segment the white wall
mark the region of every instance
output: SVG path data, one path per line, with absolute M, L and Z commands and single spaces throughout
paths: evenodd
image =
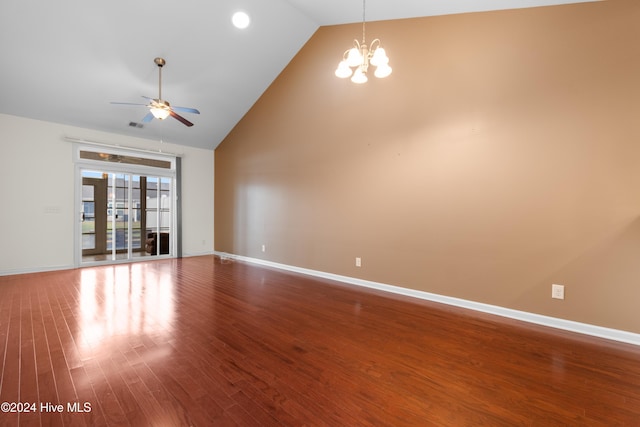
M 142 139 L 0 114 L 0 275 L 74 267 L 74 169 L 72 143 L 65 140 L 64 136 L 115 145 L 174 153 L 182 156 L 182 204 L 183 256 L 213 253 L 213 233 L 214 150 L 206 150 Z

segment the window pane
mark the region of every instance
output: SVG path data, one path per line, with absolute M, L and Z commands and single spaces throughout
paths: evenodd
M 82 188 L 82 200 L 94 200 L 94 187 L 91 185 L 83 185 Z
M 170 161 L 152 159 L 139 157 L 135 156 L 111 154 L 110 153 L 86 151 L 82 150 L 80 153 L 80 158 L 98 161 L 117 163 L 123 164 L 129 164 L 149 166 L 166 169 L 170 169 L 172 165 Z
M 82 249 L 91 249 L 95 248 L 95 234 L 84 234 L 82 237 Z

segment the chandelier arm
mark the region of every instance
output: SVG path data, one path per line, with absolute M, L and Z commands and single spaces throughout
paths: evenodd
M 381 44 L 380 40 L 376 38 L 371 43 L 369 48 L 369 52 L 371 53 L 377 49 Z M 377 46 L 376 44 L 377 42 Z

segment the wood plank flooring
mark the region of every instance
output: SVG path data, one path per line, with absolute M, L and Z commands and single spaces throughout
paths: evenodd
M 640 426 L 640 348 L 399 296 L 237 262 L 223 262 L 211 256 L 0 277 L 0 402 L 10 402 L 12 412 L 0 412 L 1 426 L 489 426 Z

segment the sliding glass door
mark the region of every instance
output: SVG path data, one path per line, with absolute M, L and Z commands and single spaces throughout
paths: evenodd
M 174 256 L 176 220 L 175 209 L 175 178 L 171 172 L 157 168 L 140 166 L 141 158 L 135 157 L 118 156 L 118 165 L 98 164 L 101 158 L 110 159 L 112 155 L 102 157 L 78 162 L 78 185 L 77 196 L 80 200 L 78 251 L 79 264 L 96 263 L 122 262 L 144 257 Z M 122 158 L 136 160 L 136 165 L 123 164 Z
M 173 220 L 173 215 L 171 207 L 171 192 L 172 184 L 170 178 L 156 177 L 147 177 L 145 220 L 146 220 L 147 252 L 157 255 L 169 254 L 171 245 L 171 231 Z
M 106 249 L 106 215 L 101 215 L 101 210 L 106 204 L 107 191 L 106 190 L 106 182 L 99 178 L 93 177 L 89 174 L 82 177 L 82 226 L 81 230 L 82 238 L 82 250 L 83 256 L 96 255 L 104 253 Z M 98 210 L 98 215 L 95 214 Z

